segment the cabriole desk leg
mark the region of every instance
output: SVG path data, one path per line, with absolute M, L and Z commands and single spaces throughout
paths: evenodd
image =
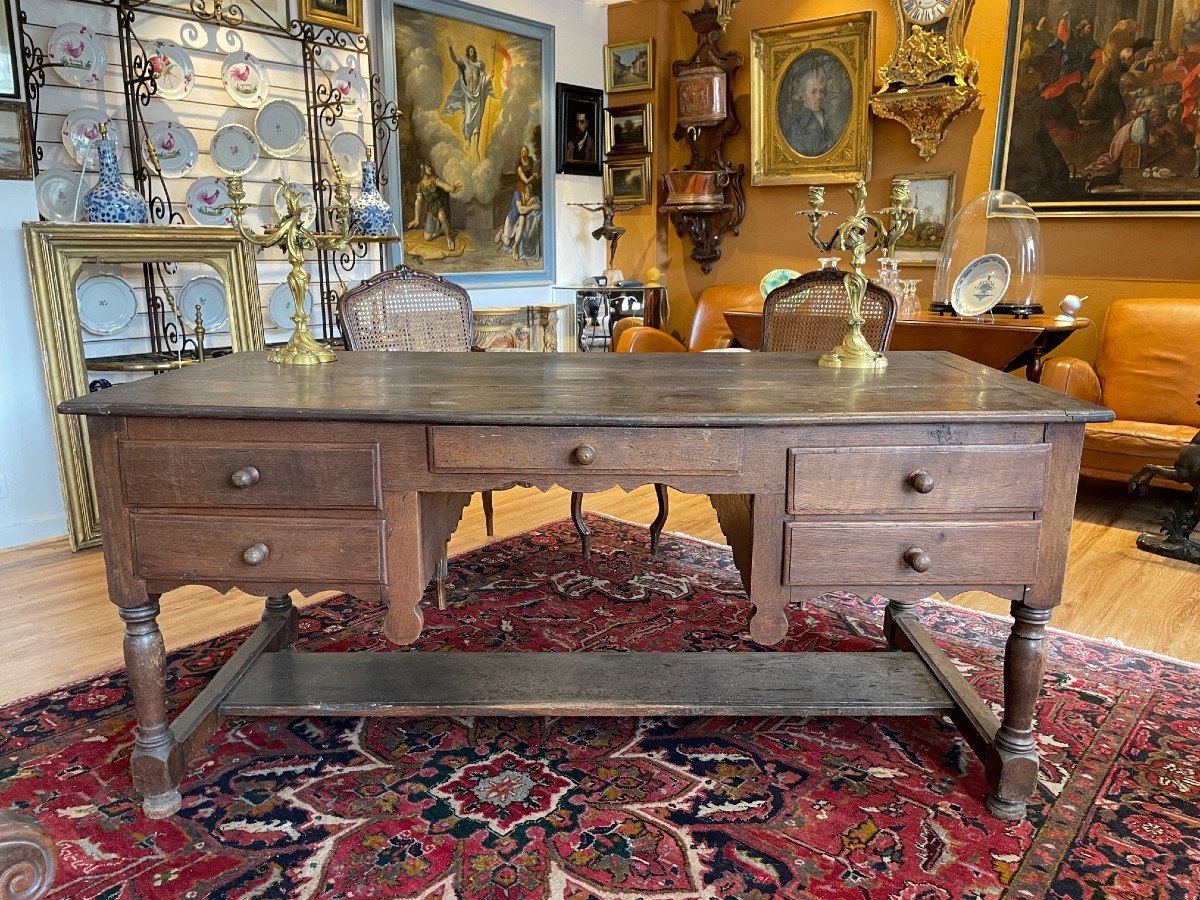
M 986 806 L 992 814 L 1003 820 L 1018 821 L 1025 817 L 1027 802 L 1036 787 L 1039 768 L 1033 729 L 1033 721 L 1041 689 L 1045 665 L 1045 628 L 1051 617 L 1051 609 L 1033 609 L 1020 601 L 1012 603 L 1011 612 L 1015 621 L 1006 644 L 1004 663 L 1004 713 L 1001 726 L 988 750 L 985 769 L 990 791 Z
M 179 791 L 179 772 L 172 773 L 175 743 L 167 721 L 165 694 L 166 671 L 165 644 L 156 619 L 160 610 L 159 595 L 151 595 L 149 602 L 140 606 L 120 609 L 119 614 L 126 625 L 123 647 L 128 677 L 138 719 L 131 768 L 134 786 L 143 796 L 143 810 L 149 818 L 166 818 L 179 810 L 182 800 Z

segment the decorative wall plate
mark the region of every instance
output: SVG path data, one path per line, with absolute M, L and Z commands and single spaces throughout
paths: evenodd
M 286 100 L 278 99 L 266 103 L 259 111 L 255 119 L 255 132 L 262 147 L 271 156 L 286 159 L 294 156 L 303 148 L 307 135 L 307 124 L 304 113 L 294 104 Z
M 329 142 L 329 150 L 347 181 L 354 184 L 362 180 L 362 165 L 367 157 L 367 147 L 365 141 L 354 132 L 342 131 L 335 135 Z
M 178 295 L 178 303 L 183 320 L 190 324 L 194 323 L 197 305 L 201 307 L 202 320 L 205 331 L 210 333 L 226 326 L 229 317 L 224 287 L 220 279 L 214 276 L 198 276 L 188 281 Z
M 334 75 L 332 81 L 332 99 L 341 101 L 343 114 L 361 116 L 370 104 L 370 89 L 366 80 L 360 75 L 356 64 L 350 64 L 341 67 Z
M 125 329 L 134 318 L 137 310 L 137 300 L 129 284 L 119 277 L 111 275 L 95 275 L 80 281 L 75 290 L 81 326 L 90 333 L 103 336 L 115 334 Z
M 74 110 L 66 116 L 61 131 L 62 141 L 66 152 L 73 161 L 82 166 L 93 142 L 100 138 L 99 124 L 104 123 L 108 129 L 108 137 L 117 144 L 117 155 L 120 156 L 121 132 L 107 114 L 95 108 L 83 107 Z
M 155 40 L 147 48 L 149 64 L 154 75 L 157 96 L 163 99 L 173 100 L 186 98 L 192 91 L 195 81 L 195 70 L 193 61 L 185 49 L 170 40 Z
M 153 124 L 147 130 L 147 135 L 153 146 L 158 159 L 158 166 L 163 176 L 175 178 L 187 175 L 198 162 L 199 154 L 197 142 L 191 131 L 177 122 L 170 121 Z M 149 152 L 145 151 L 146 160 L 153 168 L 153 163 L 149 158 Z
M 229 55 L 223 63 L 221 77 L 226 91 L 235 102 L 244 107 L 258 109 L 265 103 L 270 91 L 270 83 L 268 73 L 261 61 L 248 52 L 237 52 Z
M 315 199 L 311 188 L 301 183 L 293 181 L 286 185 L 299 194 L 304 211 L 302 217 L 302 222 L 306 228 L 310 228 L 314 225 L 316 218 L 316 208 Z M 272 202 L 276 212 L 281 218 L 287 215 L 287 206 L 285 196 L 284 186 L 280 185 Z
M 94 183 L 94 178 L 90 178 L 79 172 L 63 169 L 50 169 L 41 172 L 35 179 L 35 189 L 39 211 L 45 219 L 55 222 L 73 222 L 80 221 L 82 217 L 82 198 Z M 80 185 L 81 178 L 84 183 Z
M 212 138 L 210 145 L 210 155 L 214 165 L 222 172 L 228 175 L 244 175 L 250 172 L 258 162 L 260 154 L 258 138 L 245 126 L 235 123 L 229 123 L 217 129 Z
M 953 310 L 962 316 L 978 316 L 987 313 L 1005 296 L 1011 277 L 1011 266 L 1006 258 L 997 254 L 985 254 L 971 261 L 957 277 L 951 290 L 950 303 Z
M 186 195 L 186 205 L 189 215 L 196 224 L 207 226 L 227 226 L 233 223 L 233 211 L 217 209 L 222 205 L 231 202 L 225 180 L 215 176 L 208 176 L 196 180 L 189 188 Z
M 100 87 L 108 62 L 107 51 L 102 41 L 94 36 L 88 28 L 76 22 L 68 22 L 54 29 L 47 46 L 47 62 L 58 77 L 67 84 L 85 88 Z
M 776 269 L 769 272 L 760 282 L 759 289 L 761 294 L 764 299 L 773 291 L 801 275 L 798 271 L 787 269 Z
M 279 285 L 272 291 L 268 303 L 268 312 L 271 319 L 278 328 L 287 331 L 294 330 L 295 324 L 291 319 L 295 311 L 294 300 L 290 286 L 286 282 Z M 305 294 L 305 312 L 311 317 L 315 302 L 311 287 Z

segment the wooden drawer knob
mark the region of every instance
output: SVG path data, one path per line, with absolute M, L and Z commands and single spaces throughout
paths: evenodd
M 923 470 L 917 470 L 909 475 L 907 481 L 910 486 L 917 492 L 921 494 L 928 494 L 935 488 L 935 479 L 931 474 Z
M 925 573 L 931 566 L 932 562 L 930 556 L 922 549 L 918 547 L 913 547 L 906 550 L 903 555 L 904 562 L 913 570 L 919 573 Z
M 235 488 L 242 489 L 248 488 L 258 483 L 260 479 L 260 474 L 257 468 L 253 466 L 247 466 L 234 472 L 230 477 L 230 482 Z
M 257 566 L 263 563 L 269 556 L 269 548 L 266 544 L 259 542 L 246 549 L 242 555 L 243 562 L 250 566 Z
M 582 444 L 573 450 L 573 458 L 576 463 L 584 466 L 591 465 L 595 460 L 597 455 L 595 448 L 587 444 Z

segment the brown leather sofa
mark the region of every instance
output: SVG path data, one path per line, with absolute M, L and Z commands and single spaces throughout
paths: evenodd
M 705 289 L 698 298 L 694 317 L 686 346 L 666 332 L 644 325 L 641 319 L 629 318 L 619 320 L 614 327 L 613 343 L 617 352 L 696 352 L 729 347 L 733 337 L 724 317 L 724 310 L 759 305 L 763 300 L 756 285 L 714 285 Z
M 1115 410 L 1117 421 L 1086 425 L 1081 475 L 1123 482 L 1147 463 L 1171 466 L 1200 428 L 1200 406 L 1196 406 L 1200 385 L 1200 299 L 1127 299 L 1114 302 L 1107 311 L 1094 368 L 1081 359 L 1059 357 L 1046 360 L 1040 384 Z M 1184 487 L 1168 480 L 1159 480 L 1163 486 Z

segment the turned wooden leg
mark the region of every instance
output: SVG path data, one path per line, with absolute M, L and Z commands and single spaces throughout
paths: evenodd
M 438 610 L 444 610 L 447 608 L 447 600 L 446 581 L 448 573 L 448 555 L 446 549 L 444 549 L 439 559 L 436 568 L 435 579 Z
M 580 536 L 583 556 L 585 560 L 590 558 L 591 546 L 590 547 L 591 533 L 583 518 L 582 508 L 583 492 L 572 492 L 571 499 L 571 517 L 576 529 Z
M 494 536 L 494 520 L 493 495 L 491 491 L 484 491 L 482 494 L 482 502 L 485 520 L 486 533 L 488 537 Z
M 903 634 L 896 626 L 897 619 L 904 617 L 911 617 L 915 619 L 917 604 L 915 600 L 902 600 L 890 599 L 885 611 L 883 628 L 884 636 L 890 648 L 894 650 L 911 650 L 912 648 Z
M 1004 712 L 1002 722 L 994 741 L 988 748 L 985 765 L 990 792 L 987 802 L 987 809 L 998 818 L 1009 821 L 1019 821 L 1025 816 L 1027 801 L 1035 789 L 1038 775 L 1038 760 L 1033 730 L 1033 723 L 1045 669 L 1045 628 L 1051 617 L 1051 610 L 1030 608 L 1020 601 L 1012 603 L 1011 612 L 1015 621 L 1006 645 L 1004 663 Z
M 286 624 L 264 649 L 269 652 L 291 651 L 298 636 L 298 627 L 299 613 L 289 595 L 274 597 L 269 597 L 265 599 L 262 621 L 267 622 L 274 619 L 286 619 Z
M 51 886 L 57 869 L 57 858 L 54 842 L 32 818 L 6 810 L 0 810 L 0 900 L 37 900 L 45 895 Z
M 654 486 L 658 501 L 658 514 L 649 527 L 650 539 L 650 553 L 655 554 L 658 548 L 661 535 L 668 517 L 669 503 L 666 485 L 656 483 Z
M 134 786 L 143 795 L 143 810 L 149 818 L 166 818 L 179 810 L 182 801 L 179 789 L 180 773 L 174 770 L 175 741 L 167 723 L 165 692 L 166 675 L 165 644 L 156 620 L 160 610 L 157 594 L 145 605 L 118 610 L 126 625 L 123 647 L 128 678 L 138 718 L 131 768 Z

